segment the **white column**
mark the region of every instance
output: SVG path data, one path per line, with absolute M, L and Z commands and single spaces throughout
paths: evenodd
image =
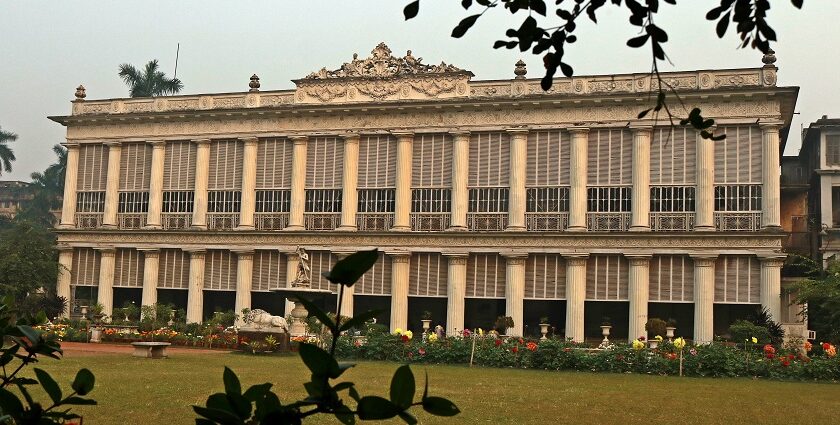
M 762 308 L 767 310 L 774 321 L 778 323 L 781 322 L 781 269 L 784 263 L 785 256 L 779 255 L 772 255 L 765 257 L 761 257 L 760 278 L 760 300 Z
M 649 268 L 650 256 L 628 256 L 629 260 L 629 316 L 628 339 L 631 341 L 641 336 L 647 337 L 645 326 L 648 320 L 649 284 Z
M 73 256 L 74 249 L 71 247 L 59 247 L 59 271 L 57 283 L 57 288 L 56 292 L 59 297 L 63 297 L 67 302 L 67 308 L 61 315 L 62 318 L 66 318 L 70 316 L 70 310 L 72 309 L 71 290 L 71 283 Z
M 146 224 L 145 228 L 152 229 L 161 229 L 161 216 L 163 197 L 163 182 L 165 155 L 165 141 L 157 140 L 147 142 L 152 145 L 152 153 L 150 173 L 150 179 L 149 200 Z
M 569 222 L 568 231 L 586 231 L 587 227 L 586 221 L 587 207 L 587 161 L 588 135 L 589 129 L 581 127 L 568 128 L 571 134 L 570 157 L 570 191 Z
M 467 254 L 445 254 L 448 258 L 447 311 L 446 330 L 446 334 L 451 336 L 464 329 L 464 312 L 466 284 L 466 272 Z
M 197 144 L 195 177 L 194 200 L 192 222 L 191 227 L 197 229 L 207 229 L 206 219 L 208 198 L 209 163 L 210 139 L 200 139 L 193 141 Z
M 392 331 L 398 328 L 407 329 L 408 323 L 408 291 L 410 266 L 409 268 L 410 254 L 407 252 L 389 254 L 392 259 L 392 274 L 391 297 L 391 321 L 390 326 Z
M 287 281 L 285 287 L 291 287 L 291 283 L 295 280 L 298 268 L 299 258 L 295 251 L 291 251 L 287 252 L 280 252 L 285 254 L 287 263 L 286 271 Z M 289 301 L 287 297 L 284 306 L 284 316 L 288 317 L 294 307 L 294 302 Z
M 242 309 L 251 309 L 251 297 L 253 270 L 253 262 L 254 250 L 246 250 L 244 251 L 235 251 L 237 258 L 237 277 L 235 303 L 234 312 L 239 316 L 238 323 L 244 325 L 244 319 L 242 316 Z
M 714 141 L 707 139 L 703 139 L 697 132 L 696 137 L 696 189 L 695 222 L 694 231 L 715 231 L 714 217 Z
M 142 295 L 141 302 L 141 306 L 150 306 L 157 303 L 157 291 L 159 271 L 159 261 L 160 251 L 156 249 L 143 249 L 144 262 Z
M 833 217 L 833 208 L 832 189 L 833 175 L 819 174 L 820 183 L 819 188 L 821 229 L 826 228 L 827 229 L 837 227 L 834 222 Z
M 186 323 L 201 323 L 203 320 L 203 297 L 205 264 L 205 250 L 195 250 L 186 252 L 190 255 L 190 262 L 186 319 Z
M 630 231 L 650 231 L 650 159 L 651 127 L 645 126 L 643 127 L 632 127 L 633 133 L 632 170 L 632 210 Z
M 524 297 L 525 275 L 525 265 L 527 254 L 510 254 L 506 256 L 506 316 L 513 318 L 513 327 L 507 331 L 512 336 L 523 336 L 524 332 Z
M 763 184 L 762 195 L 762 229 L 769 230 L 781 231 L 780 220 L 780 180 L 781 176 L 780 163 L 781 150 L 780 152 L 779 127 L 784 124 L 781 122 L 760 123 L 762 134 L 762 180 Z
M 509 200 L 508 223 L 506 230 L 511 231 L 525 231 L 526 195 L 527 142 L 528 133 L 528 129 L 510 129 L 506 131 L 510 134 L 510 163 L 509 184 L 510 196 Z
M 346 317 L 353 317 L 354 309 L 354 293 L 355 285 L 350 287 L 344 287 L 343 291 L 343 295 L 341 300 L 341 304 L 338 306 L 341 316 Z M 337 252 L 333 251 L 339 261 L 349 256 L 353 252 Z
M 104 144 L 108 147 L 108 159 L 106 179 L 106 187 L 103 218 L 102 225 L 103 228 L 117 228 L 117 219 L 118 205 L 121 152 L 121 144 L 118 142 L 108 142 Z
M 115 248 L 97 248 L 100 253 L 100 264 L 97 302 L 103 306 L 103 313 L 110 317 L 113 313 L 113 291 L 115 260 Z
M 576 342 L 583 342 L 585 337 L 584 330 L 584 314 L 586 291 L 586 266 L 588 255 L 586 254 L 564 255 L 566 262 L 566 323 L 565 338 L 570 338 Z
M 244 143 L 243 152 L 243 157 L 240 216 L 239 221 L 238 230 L 254 230 L 254 223 L 256 188 L 257 145 L 258 141 L 258 137 L 247 137 L 239 139 Z M 238 315 L 242 311 L 237 311 Z
M 469 152 L 470 132 L 453 132 L 453 159 L 451 205 L 452 210 L 449 230 L 463 231 L 467 230 L 468 192 Z
M 291 200 L 289 224 L 285 230 L 304 230 L 305 191 L 306 170 L 307 156 L 307 148 L 308 136 L 294 136 L 290 138 L 293 142 L 293 158 L 291 184 Z
M 67 142 L 63 144 L 67 149 L 67 158 L 66 162 L 64 190 L 60 223 L 58 227 L 62 229 L 75 228 L 75 213 L 77 193 L 78 166 L 79 160 L 79 144 L 74 142 Z
M 357 190 L 358 182 L 358 168 L 359 146 L 360 135 L 356 134 L 344 135 L 344 163 L 343 174 L 341 223 L 337 230 L 344 231 L 357 231 L 357 225 L 356 220 L 358 204 L 358 194 Z
M 413 141 L 414 133 L 393 133 L 397 138 L 397 164 L 396 175 L 395 208 L 394 225 L 391 230 L 400 231 L 410 231 L 411 193 Z
M 704 343 L 711 343 L 714 338 L 714 303 L 715 281 L 715 267 L 716 255 L 706 255 L 702 256 L 692 256 L 694 263 L 694 341 L 699 344 Z

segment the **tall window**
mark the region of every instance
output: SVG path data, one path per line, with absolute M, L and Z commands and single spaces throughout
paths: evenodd
M 470 145 L 470 164 L 468 186 L 468 227 L 472 230 L 497 231 L 506 229 L 507 224 L 507 217 L 509 198 L 509 184 L 508 179 L 510 167 L 510 148 L 509 137 L 507 133 L 496 132 L 472 134 Z
M 342 207 L 342 196 L 344 153 L 344 143 L 339 137 L 313 137 L 309 139 L 307 150 L 307 167 L 305 213 L 305 227 L 309 230 L 332 230 L 338 226 Z
M 285 228 L 288 224 L 288 215 L 290 210 L 291 198 L 292 152 L 293 144 L 290 140 L 283 138 L 259 139 L 257 156 L 255 222 L 256 228 L 260 230 L 277 230 Z
M 451 210 L 452 160 L 453 151 L 452 140 L 448 134 L 425 134 L 416 136 L 413 143 L 412 170 L 412 197 L 411 220 L 412 231 L 442 231 L 449 227 Z
M 191 224 L 191 214 L 193 210 L 195 180 L 196 152 L 196 145 L 188 141 L 167 143 L 165 150 L 164 168 L 162 217 L 162 226 L 166 229 L 188 228 Z
M 693 131 L 683 128 L 660 127 L 653 130 L 651 145 L 650 166 L 650 197 L 651 229 L 657 231 L 683 231 L 692 230 L 694 223 L 696 166 L 696 149 L 697 137 Z
M 397 141 L 393 136 L 376 135 L 361 137 L 359 143 L 358 184 L 357 225 L 359 231 L 374 230 L 386 230 L 392 227 L 395 208 L 395 190 Z
M 832 223 L 833 227 L 840 227 L 840 187 L 832 186 L 831 190 L 832 192 Z
M 629 130 L 623 129 L 599 129 L 590 131 L 588 143 L 587 181 L 588 185 L 587 193 L 588 205 L 587 224 L 589 229 L 599 231 L 628 230 L 630 218 L 632 187 L 632 136 Z
M 840 165 L 840 135 L 826 135 L 825 139 L 826 165 L 833 166 Z
M 94 228 L 100 226 L 104 209 L 104 204 L 108 159 L 107 148 L 102 144 L 83 144 L 80 148 L 77 182 L 76 225 L 81 228 Z
M 529 132 L 527 158 L 526 197 L 526 226 L 527 230 L 544 231 L 561 231 L 568 225 L 569 194 L 569 182 L 570 146 L 569 133 L 557 130 Z
M 127 143 L 122 146 L 121 152 L 118 207 L 118 224 L 120 228 L 139 228 L 145 225 L 146 214 L 148 210 L 152 147 L 145 143 Z
M 731 126 L 720 129 L 726 138 L 715 143 L 715 223 L 717 230 L 734 231 L 754 231 L 760 229 L 761 215 L 762 181 L 761 163 L 762 159 L 761 132 L 757 126 Z
M 230 229 L 238 226 L 241 203 L 242 168 L 243 164 L 243 145 L 237 140 L 214 141 L 210 146 L 209 174 L 208 185 L 208 228 L 213 229 Z

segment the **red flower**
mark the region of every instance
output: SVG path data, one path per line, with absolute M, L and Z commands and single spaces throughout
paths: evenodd
M 771 353 L 766 353 L 766 357 L 769 359 L 773 359 L 775 358 L 775 354 Z
M 823 350 L 828 350 L 830 348 L 831 344 L 829 343 L 822 343 L 822 346 Z
M 524 340 L 523 338 L 519 338 L 519 344 L 524 344 Z
M 792 360 L 796 357 L 792 354 L 790 354 L 787 356 L 789 360 Z
M 562 350 L 565 352 L 571 352 L 572 349 L 570 347 L 566 347 Z
M 676 353 L 668 353 L 667 356 L 668 359 L 673 361 L 677 359 L 677 357 Z
M 408 342 L 409 340 L 409 339 L 408 335 L 403 334 L 402 336 L 401 334 L 401 338 L 402 342 Z
M 639 339 L 639 341 L 645 341 L 646 339 L 646 337 L 645 336 L 641 336 L 637 339 Z
M 427 354 L 425 349 L 421 347 L 421 348 L 418 349 L 418 354 L 423 355 Z
M 763 348 L 764 352 L 767 354 L 775 354 L 776 351 L 774 347 L 770 344 L 766 344 Z
M 527 345 L 527 349 L 533 352 L 537 350 L 537 344 L 533 342 L 528 342 Z
M 790 365 L 790 361 L 786 359 L 784 359 L 782 363 L 782 364 L 784 367 L 788 367 Z
M 496 339 L 494 342 L 496 347 L 498 347 L 502 345 L 502 341 L 500 339 Z
M 514 353 L 518 353 L 518 346 L 515 346 L 511 348 L 511 351 Z

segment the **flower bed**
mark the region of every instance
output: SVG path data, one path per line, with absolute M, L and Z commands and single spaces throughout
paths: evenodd
M 174 345 L 192 347 L 228 349 L 239 349 L 242 342 L 235 329 L 216 327 L 199 329 L 195 332 L 182 332 L 166 328 L 162 328 L 149 331 L 139 331 L 136 327 L 103 325 L 101 338 L 102 342 L 119 343 L 129 343 L 141 341 L 147 341 L 168 342 Z M 60 341 L 89 342 L 88 332 L 89 328 L 82 327 L 78 328 L 67 324 L 49 324 L 35 327 L 45 333 L 45 337 Z

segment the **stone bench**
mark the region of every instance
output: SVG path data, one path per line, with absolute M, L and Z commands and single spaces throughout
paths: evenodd
M 134 348 L 133 356 L 145 358 L 167 358 L 166 348 L 172 344 L 165 342 L 133 342 L 132 345 Z

